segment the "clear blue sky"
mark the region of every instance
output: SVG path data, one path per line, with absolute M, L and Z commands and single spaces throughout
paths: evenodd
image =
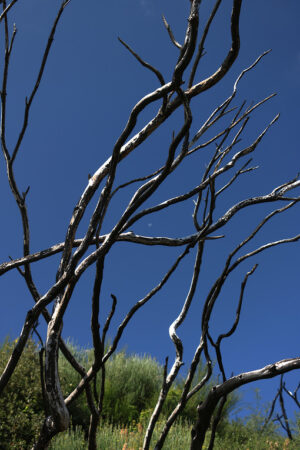
M 177 0 L 112 0 L 108 2 L 72 0 L 65 12 L 57 32 L 40 90 L 32 108 L 29 128 L 16 163 L 16 179 L 22 192 L 29 184 L 28 207 L 31 229 L 31 251 L 37 251 L 64 240 L 67 225 L 76 202 L 87 183 L 89 173 L 93 173 L 110 154 L 114 143 L 126 123 L 130 109 L 140 98 L 157 86 L 155 77 L 140 66 L 117 40 L 118 35 L 148 61 L 156 66 L 168 80 L 177 58 L 177 50 L 171 45 L 161 19 L 161 14 L 165 15 L 179 41 L 184 37 L 189 2 Z M 279 111 L 282 115 L 258 148 L 253 163 L 261 167 L 255 174 L 244 177 L 217 208 L 220 214 L 233 203 L 252 195 L 268 193 L 276 186 L 294 177 L 299 170 L 300 44 L 299 38 L 300 4 L 298 0 L 245 1 L 241 17 L 241 49 L 239 58 L 223 82 L 194 103 L 194 131 L 212 109 L 229 95 L 236 76 L 266 49 L 274 49 L 241 83 L 236 105 L 245 99 L 254 102 L 274 92 L 279 93 L 251 121 L 242 142 L 250 142 Z M 224 361 L 228 374 L 251 370 L 280 359 L 299 355 L 299 243 L 279 247 L 246 263 L 229 280 L 214 314 L 212 327 L 215 333 L 225 331 L 231 324 L 243 275 L 256 261 L 260 267 L 248 283 L 240 324 L 234 336 L 224 344 Z M 11 63 L 8 90 L 8 143 L 13 146 L 17 138 L 22 118 L 25 96 L 30 94 L 50 27 L 60 3 L 56 0 L 47 1 L 27 0 L 16 4 L 13 15 L 18 31 Z M 109 306 L 111 292 L 118 297 L 118 308 L 113 323 L 114 330 L 130 306 L 156 284 L 179 253 L 179 249 L 143 248 L 122 243 L 114 247 L 106 263 L 103 297 Z M 190 254 L 168 285 L 130 324 L 119 347 L 127 346 L 129 352 L 149 353 L 162 362 L 167 355 L 173 358 L 175 352 L 168 336 L 168 327 L 177 315 L 188 288 L 194 255 Z M 195 303 L 186 322 L 179 331 L 185 346 L 184 358 L 187 366 L 199 339 L 200 307 L 211 281 L 218 275 L 225 254 L 247 234 L 269 208 L 259 207 L 236 217 L 225 231 L 227 240 L 210 243 L 207 248 L 205 269 L 202 273 Z M 1 295 L 0 338 L 10 335 L 14 339 L 21 330 L 26 311 L 31 307 L 32 301 L 19 274 L 12 271 L 1 277 Z M 22 255 L 22 239 L 19 215 L 7 182 L 3 157 L 0 163 L 1 232 L 2 240 L 0 250 L 1 262 Z M 70 336 L 80 345 L 90 345 L 92 341 L 89 327 L 93 269 L 89 269 L 79 283 L 65 318 L 63 336 Z M 121 165 L 117 178 L 118 183 L 149 173 L 158 166 L 170 140 L 172 130 L 178 123 L 176 119 Z M 187 204 L 143 220 L 133 231 L 154 236 L 166 235 L 183 236 L 192 232 L 192 200 Z M 231 1 L 225 0 L 208 40 L 198 77 L 204 78 L 217 68 L 230 44 L 229 25 Z M 250 247 L 299 233 L 299 207 L 273 221 Z M 160 190 L 150 205 L 195 185 L 206 160 L 202 156 L 197 165 L 190 164 Z M 59 256 L 32 266 L 35 280 L 42 294 L 53 284 Z M 129 189 L 117 197 L 105 224 L 105 231 L 109 230 L 133 190 Z M 264 399 L 270 400 L 276 389 L 277 381 L 259 383 Z M 200 17 L 203 25 L 209 6 L 214 2 L 203 1 Z M 287 376 L 292 388 L 299 378 L 298 373 Z M 151 117 L 151 109 L 140 118 L 139 125 Z M 45 336 L 45 329 L 41 320 L 40 332 Z M 79 229 L 78 238 L 82 235 L 83 227 Z

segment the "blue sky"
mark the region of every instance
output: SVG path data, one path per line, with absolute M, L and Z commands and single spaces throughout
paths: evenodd
M 72 0 L 65 12 L 58 29 L 41 86 L 32 108 L 29 127 L 16 163 L 16 178 L 22 192 L 30 185 L 28 197 L 32 252 L 40 250 L 63 240 L 74 207 L 88 181 L 88 174 L 94 172 L 110 154 L 114 143 L 126 123 L 129 111 L 140 98 L 158 86 L 155 77 L 140 66 L 116 39 L 119 35 L 144 58 L 158 68 L 168 81 L 177 58 L 177 49 L 171 45 L 160 15 L 165 15 L 178 41 L 184 37 L 189 2 L 176 0 L 116 0 L 108 2 Z M 243 138 L 243 144 L 252 141 L 278 112 L 282 115 L 257 149 L 253 163 L 261 167 L 256 172 L 241 179 L 218 206 L 218 213 L 224 212 L 231 204 L 249 196 L 270 192 L 272 188 L 294 177 L 300 169 L 299 156 L 300 55 L 299 32 L 300 6 L 298 0 L 244 1 L 241 18 L 241 47 L 240 56 L 223 82 L 194 102 L 194 132 L 215 106 L 231 93 L 233 82 L 241 71 L 248 66 L 265 50 L 272 49 L 259 65 L 241 81 L 236 106 L 245 99 L 255 102 L 274 92 L 279 94 L 263 107 L 251 120 Z M 234 336 L 224 344 L 224 361 L 228 374 L 251 370 L 280 359 L 299 355 L 299 243 L 276 248 L 244 264 L 229 280 L 220 299 L 213 318 L 212 328 L 215 333 L 225 331 L 232 322 L 242 277 L 256 261 L 260 264 L 258 270 L 248 283 L 240 324 Z M 29 94 L 34 82 L 48 34 L 60 2 L 55 0 L 49 1 L 28 0 L 17 4 L 10 18 L 17 23 L 18 32 L 11 62 L 8 89 L 8 143 L 12 146 L 16 141 L 21 124 L 25 96 Z M 103 292 L 103 318 L 107 314 L 111 292 L 118 297 L 118 307 L 113 323 L 111 335 L 129 307 L 157 283 L 179 253 L 180 249 L 146 248 L 120 243 L 114 247 L 106 262 Z M 140 354 L 149 353 L 162 362 L 166 356 L 174 357 L 174 350 L 168 335 L 168 327 L 177 315 L 188 289 L 194 257 L 192 252 L 164 289 L 131 322 L 120 345 Z M 260 206 L 236 217 L 225 230 L 226 240 L 209 243 L 194 305 L 186 322 L 179 331 L 185 346 L 184 358 L 187 366 L 199 339 L 201 304 L 212 282 L 221 269 L 225 254 L 244 238 L 270 208 Z M 1 294 L 0 339 L 9 334 L 13 339 L 20 333 L 26 312 L 33 303 L 17 270 L 1 277 Z M 170 141 L 172 130 L 179 126 L 178 115 L 119 167 L 117 184 L 148 173 L 158 167 Z M 72 337 L 79 345 L 86 346 L 92 342 L 89 326 L 93 271 L 91 267 L 81 279 L 65 318 L 63 335 Z M 2 207 L 0 261 L 21 256 L 22 240 L 19 215 L 7 182 L 3 157 L 0 163 L 0 195 Z M 192 232 L 192 199 L 184 205 L 144 219 L 134 227 L 133 232 L 155 236 L 183 236 Z M 229 25 L 231 1 L 224 1 L 208 39 L 197 79 L 204 78 L 217 68 L 230 44 Z M 165 184 L 149 204 L 153 204 L 194 186 L 207 159 L 205 154 L 189 163 Z M 299 206 L 266 227 L 249 249 L 264 242 L 293 236 L 299 233 Z M 59 255 L 49 261 L 43 261 L 32 266 L 34 276 L 41 293 L 45 293 L 54 281 Z M 103 227 L 107 232 L 134 191 L 130 188 L 116 197 Z M 275 393 L 277 381 L 258 383 L 267 401 Z M 199 19 L 203 25 L 212 2 L 204 0 Z M 138 121 L 138 128 L 150 118 L 155 109 L 149 108 Z M 287 378 L 293 387 L 299 379 L 299 374 L 290 374 Z M 40 331 L 45 337 L 45 328 L 41 320 Z M 77 234 L 82 236 L 86 219 Z

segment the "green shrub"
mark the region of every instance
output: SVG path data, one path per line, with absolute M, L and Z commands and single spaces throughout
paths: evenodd
M 103 413 L 106 419 L 113 423 L 124 424 L 130 423 L 134 420 L 137 421 L 142 410 L 150 408 L 154 405 L 160 389 L 162 377 L 162 367 L 158 364 L 156 360 L 148 356 L 140 357 L 136 355 L 128 355 L 123 351 L 114 355 L 106 364 L 106 377 L 105 394 L 103 408 Z
M 0 398 L 0 435 L 1 449 L 6 450 L 28 448 L 33 441 L 33 437 L 37 434 L 44 416 L 43 409 L 43 403 L 40 385 L 40 369 L 38 351 L 37 346 L 32 339 L 29 339 L 18 365 L 7 386 Z M 0 348 L 0 369 L 2 373 L 13 349 L 15 343 L 6 339 Z
M 162 385 L 163 367 L 154 359 L 146 355 L 142 357 L 135 355 L 128 355 L 124 350 L 115 354 L 106 362 L 105 369 L 106 376 L 105 391 L 102 414 L 104 420 L 115 425 L 126 425 L 133 421 L 146 423 L 149 419 L 156 402 Z M 87 434 L 90 414 L 84 392 L 69 406 L 73 427 L 82 427 Z M 63 393 L 66 397 L 76 386 L 80 377 L 60 353 L 59 370 Z M 188 403 L 180 416 L 181 420 L 193 423 L 197 417 L 196 406 L 203 400 L 217 379 L 213 378 Z M 170 389 L 163 409 L 162 416 L 167 417 L 179 401 L 184 383 L 184 378 L 179 378 Z M 68 342 L 68 346 L 82 365 L 87 367 L 92 364 L 93 353 L 91 349 L 81 349 Z M 234 393 L 229 396 L 223 411 L 219 427 L 223 427 L 223 423 L 237 403 L 239 398 L 238 393 Z M 194 379 L 193 386 L 202 379 L 206 371 L 205 366 L 200 364 Z M 98 392 L 101 375 L 98 375 Z
M 105 420 L 115 424 L 126 424 L 138 419 L 140 414 L 143 409 L 151 408 L 155 403 L 161 385 L 162 375 L 162 368 L 155 360 L 148 356 L 140 357 L 136 355 L 127 355 L 122 351 L 112 356 L 107 362 L 105 366 L 106 379 L 105 388 L 105 394 L 103 406 L 103 416 Z M 81 426 L 87 433 L 89 422 L 90 413 L 86 401 L 85 393 L 84 392 L 70 405 L 69 409 L 72 419 L 73 427 Z M 59 371 L 62 389 L 64 396 L 68 395 L 76 386 L 80 377 L 60 353 L 59 362 Z M 87 367 L 91 362 L 92 350 L 78 349 L 73 344 L 67 343 L 71 350 L 82 365 Z M 101 375 L 98 375 L 98 392 Z
M 105 447 L 109 438 L 108 428 L 113 429 L 131 429 L 132 434 L 136 423 L 146 427 L 159 393 L 162 384 L 163 368 L 156 360 L 148 356 L 127 355 L 124 350 L 112 356 L 105 365 L 106 379 L 105 394 L 103 406 L 103 418 L 99 438 Z M 4 450 L 16 448 L 28 448 L 39 431 L 44 416 L 43 405 L 40 383 L 40 374 L 38 346 L 30 339 L 13 376 L 0 399 L 0 448 Z M 72 429 L 77 431 L 57 437 L 60 448 L 84 448 L 84 433 L 86 437 L 89 424 L 90 412 L 87 405 L 85 391 L 69 407 L 72 425 Z M 211 386 L 217 380 L 211 380 L 204 388 L 189 401 L 176 424 L 177 432 L 190 429 L 190 424 L 194 422 L 196 417 L 196 406 L 206 395 Z M 59 371 L 62 389 L 64 396 L 69 395 L 78 384 L 80 377 L 60 353 L 59 358 Z M 164 425 L 164 420 L 174 408 L 180 398 L 184 382 L 182 377 L 171 388 L 167 397 L 159 423 L 155 432 L 158 437 L 159 428 Z M 229 412 L 239 399 L 236 394 L 229 397 L 229 401 L 224 409 L 219 435 L 228 440 L 233 439 L 230 433 L 233 426 L 228 423 Z M 68 346 L 82 366 L 89 367 L 92 361 L 92 350 L 80 349 L 68 341 Z M 15 343 L 7 339 L 0 348 L 0 369 L 3 370 Z M 202 379 L 206 368 L 200 364 L 193 385 L 197 383 Z M 239 443 L 246 442 L 249 431 L 243 427 L 238 435 Z M 176 437 L 172 429 L 168 443 Z M 140 442 L 142 438 L 140 431 L 135 438 Z M 190 438 L 190 430 L 184 438 L 187 442 Z M 178 428 L 180 423 L 186 424 L 185 428 Z M 100 382 L 98 375 L 98 391 Z

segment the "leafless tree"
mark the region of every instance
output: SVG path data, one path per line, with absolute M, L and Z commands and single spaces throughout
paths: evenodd
M 183 343 L 177 332 L 186 318 L 194 300 L 205 249 L 210 240 L 225 240 L 222 230 L 237 214 L 250 207 L 271 202 L 275 206 L 241 242 L 230 251 L 203 304 L 198 346 L 188 369 L 180 401 L 167 419 L 154 449 L 161 449 L 172 425 L 189 400 L 208 382 L 212 374 L 212 352 L 215 356 L 222 380 L 211 389 L 205 400 L 198 407 L 198 418 L 192 430 L 191 449 L 201 449 L 207 432 L 211 426 L 211 449 L 220 416 L 228 395 L 241 386 L 254 381 L 277 376 L 300 367 L 300 356 L 273 362 L 265 367 L 231 376 L 225 372 L 221 344 L 234 333 L 239 323 L 245 288 L 257 267 L 255 263 L 245 271 L 235 316 L 231 327 L 214 339 L 209 328 L 212 315 L 224 285 L 235 269 L 258 254 L 273 247 L 298 241 L 300 235 L 265 243 L 248 251 L 243 250 L 269 221 L 298 204 L 300 197 L 294 193 L 300 185 L 298 176 L 261 195 L 247 198 L 231 205 L 224 214 L 219 214 L 216 205 L 227 190 L 233 189 L 239 177 L 250 176 L 256 168 L 251 165 L 252 155 L 270 128 L 279 119 L 277 114 L 249 145 L 243 147 L 240 142 L 250 116 L 271 99 L 273 94 L 249 106 L 244 102 L 238 106 L 233 106 L 240 80 L 260 62 L 267 52 L 261 55 L 236 78 L 231 94 L 209 114 L 203 124 L 197 124 L 197 133 L 192 132 L 193 115 L 192 100 L 222 81 L 238 57 L 240 45 L 239 22 L 242 0 L 233 0 L 230 28 L 231 45 L 216 71 L 203 80 L 197 80 L 197 70 L 204 53 L 206 39 L 222 0 L 217 0 L 202 30 L 199 26 L 200 0 L 190 0 L 187 26 L 183 43 L 177 41 L 167 20 L 162 18 L 172 44 L 178 49 L 178 59 L 173 69 L 171 78 L 167 82 L 159 70 L 143 59 L 125 41 L 119 40 L 136 60 L 157 78 L 157 87 L 138 101 L 129 113 L 127 123 L 115 143 L 111 155 L 90 177 L 69 221 L 64 241 L 33 254 L 30 249 L 30 233 L 26 200 L 29 189 L 20 192 L 14 169 L 29 123 L 31 109 L 44 73 L 57 28 L 70 0 L 63 0 L 51 29 L 34 86 L 25 102 L 23 123 L 16 144 L 9 147 L 6 136 L 7 116 L 7 88 L 10 61 L 17 32 L 16 26 L 11 27 L 9 19 L 18 0 L 2 1 L 0 20 L 5 38 L 1 94 L 1 145 L 6 164 L 8 181 L 22 219 L 23 256 L 0 264 L 0 275 L 16 268 L 24 279 L 35 304 L 28 312 L 14 349 L 0 380 L 0 393 L 5 388 L 17 365 L 28 338 L 42 315 L 48 325 L 42 372 L 42 388 L 45 400 L 45 421 L 33 448 L 44 449 L 55 435 L 66 430 L 69 425 L 68 407 L 84 390 L 91 413 L 89 433 L 89 449 L 96 449 L 96 431 L 100 421 L 105 385 L 105 364 L 114 352 L 128 324 L 137 312 L 163 288 L 188 253 L 195 253 L 195 261 L 188 292 L 182 303 L 182 309 L 170 327 L 169 334 L 174 345 L 175 359 L 171 366 L 165 365 L 163 384 L 145 434 L 143 449 L 149 449 L 154 429 L 169 391 L 183 363 Z M 105 350 L 106 336 L 119 301 L 113 294 L 111 312 L 104 323 L 100 323 L 99 312 L 105 260 L 114 245 L 120 241 L 125 241 L 133 245 L 175 247 L 183 249 L 157 285 L 131 307 L 120 324 L 109 348 Z M 72 294 L 80 278 L 91 265 L 96 266 L 91 303 L 91 326 L 95 361 L 87 371 L 78 363 L 61 337 L 65 312 L 72 303 Z M 178 110 L 182 111 L 182 122 L 165 149 L 164 163 L 153 172 L 117 186 L 116 172 L 124 159 L 132 154 Z M 191 235 L 177 237 L 140 235 L 131 230 L 142 218 L 193 199 L 195 204 L 191 214 L 194 231 Z M 206 151 L 208 156 L 206 166 L 196 185 L 190 190 L 152 206 L 144 205 L 172 174 L 192 156 Z M 61 252 L 55 283 L 44 293 L 39 293 L 30 266 Z M 63 397 L 58 374 L 58 354 L 59 349 L 82 378 L 74 391 Z M 123 211 L 108 233 L 102 234 L 102 224 L 115 195 L 128 187 L 137 186 L 129 202 L 123 205 Z M 155 105 L 160 101 L 156 113 L 141 130 L 137 125 L 138 116 L 150 105 Z M 97 201 L 83 237 L 78 238 L 78 228 L 89 205 L 95 197 Z M 206 376 L 195 386 L 191 384 L 201 358 L 206 362 Z M 92 387 L 92 382 L 102 370 L 102 383 L 99 397 Z M 52 312 L 46 309 L 52 305 Z

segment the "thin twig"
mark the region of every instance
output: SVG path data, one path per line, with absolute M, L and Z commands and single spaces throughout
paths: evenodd
M 174 36 L 171 28 L 166 19 L 164 15 L 162 15 L 163 22 L 165 27 L 166 28 L 170 38 L 172 42 L 175 46 L 181 50 L 182 49 L 182 45 L 177 42 Z

